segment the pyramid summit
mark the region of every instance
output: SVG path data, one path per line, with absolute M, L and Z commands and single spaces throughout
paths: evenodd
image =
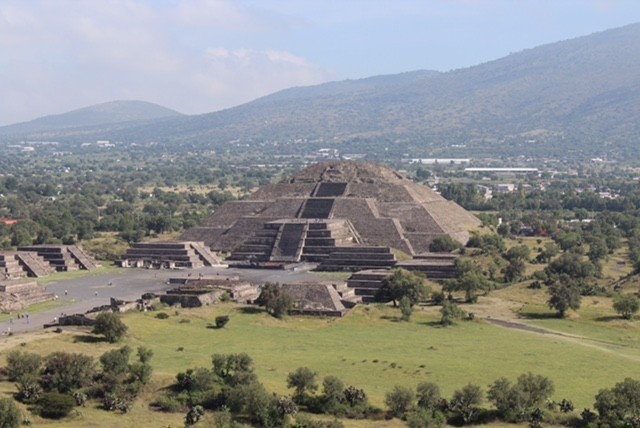
M 447 235 L 464 244 L 469 239 L 469 229 L 481 224 L 477 218 L 453 202 L 445 199 L 430 189 L 414 182 L 388 167 L 364 162 L 342 161 L 315 164 L 278 183 L 264 186 L 244 200 L 231 202 L 222 206 L 201 226 L 186 231 L 181 239 L 203 241 L 215 251 L 231 252 L 231 260 L 269 261 L 278 262 L 321 261 L 338 248 L 351 247 L 389 247 L 411 255 L 427 252 L 430 244 L 437 237 Z

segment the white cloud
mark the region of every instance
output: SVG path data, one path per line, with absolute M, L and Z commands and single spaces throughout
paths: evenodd
M 229 38 L 229 32 L 256 31 L 280 31 L 285 19 L 238 7 L 236 2 L 221 0 L 187 0 L 174 3 L 162 3 L 128 0 L 90 1 L 58 0 L 54 2 L 43 0 L 31 1 L 7 0 L 0 3 L 0 92 L 4 95 L 0 107 L 0 125 L 28 120 L 47 114 L 58 113 L 93 104 L 118 99 L 139 99 L 157 103 L 188 113 L 203 113 L 233 106 L 290 86 L 315 84 L 325 81 L 331 76 L 326 70 L 293 53 L 266 46 L 234 46 L 236 38 Z

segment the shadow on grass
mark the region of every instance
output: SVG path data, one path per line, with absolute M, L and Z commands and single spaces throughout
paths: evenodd
M 78 343 L 100 343 L 107 342 L 107 340 L 103 337 L 99 336 L 87 335 L 74 335 L 73 338 L 73 342 Z
M 244 307 L 237 309 L 243 314 L 249 314 L 247 315 L 263 313 L 264 311 L 265 310 L 259 307 L 247 306 L 248 307 Z
M 603 322 L 607 322 L 623 320 L 625 319 L 620 316 L 616 316 L 611 315 L 607 316 L 602 316 L 595 318 L 595 321 Z
M 208 323 L 206 327 L 208 329 L 212 329 L 217 330 L 224 329 L 224 326 L 218 326 L 214 324 Z
M 517 314 L 520 318 L 527 319 L 558 319 L 559 317 L 557 313 L 553 312 L 546 313 L 534 312 L 518 312 Z
M 425 326 L 438 328 L 443 327 L 442 323 L 439 321 L 426 321 L 424 322 L 420 322 L 419 325 L 423 325 Z
M 387 320 L 393 322 L 400 322 L 402 321 L 400 317 L 395 316 L 391 316 L 385 315 L 380 317 L 382 318 L 380 319 Z

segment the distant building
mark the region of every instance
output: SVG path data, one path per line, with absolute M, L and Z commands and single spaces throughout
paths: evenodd
M 410 160 L 410 163 L 415 164 L 415 163 L 424 164 L 464 164 L 469 163 L 472 159 L 464 158 L 415 158 Z
M 515 168 L 481 167 L 470 167 L 463 170 L 466 172 L 484 172 L 507 173 L 539 173 L 539 168 Z

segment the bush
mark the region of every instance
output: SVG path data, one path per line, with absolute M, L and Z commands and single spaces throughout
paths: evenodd
M 43 395 L 38 401 L 39 414 L 44 418 L 53 419 L 60 419 L 67 416 L 75 406 L 75 400 L 72 396 L 55 392 L 50 392 Z
M 414 395 L 413 391 L 406 387 L 402 386 L 396 385 L 393 390 L 385 395 L 385 403 L 394 417 L 403 418 L 412 406 Z
M 161 411 L 171 413 L 176 413 L 181 412 L 183 408 L 183 404 L 178 398 L 171 396 L 161 395 L 151 404 L 156 407 Z
M 215 319 L 215 324 L 216 328 L 221 329 L 219 328 L 224 328 L 229 321 L 230 319 L 231 318 L 227 315 L 223 315 L 221 316 L 217 316 Z
M 42 363 L 42 358 L 37 354 L 18 351 L 13 351 L 7 354 L 7 374 L 10 381 L 16 381 L 25 376 L 37 377 Z
M 8 398 L 0 399 L 0 427 L 5 428 L 16 428 L 20 426 L 21 420 L 21 413 L 17 406 L 15 405 L 14 401 Z
M 128 328 L 122 321 L 118 315 L 112 312 L 101 312 L 96 318 L 93 333 L 104 335 L 107 341 L 111 343 L 114 343 L 120 340 L 126 333 Z
M 163 312 L 160 312 L 155 315 L 155 318 L 164 320 L 169 318 L 169 315 L 167 313 Z

